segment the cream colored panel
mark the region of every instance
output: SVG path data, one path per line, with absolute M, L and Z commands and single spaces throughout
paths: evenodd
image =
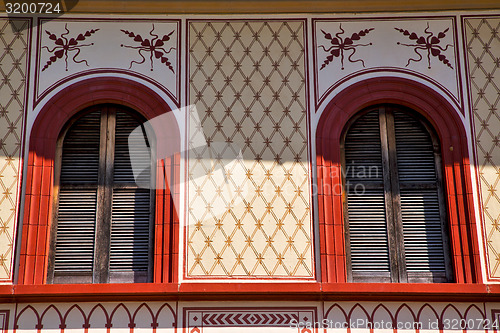
M 500 278 L 500 133 L 500 44 L 500 17 L 485 19 L 465 19 L 465 25 L 467 42 L 470 85 L 475 129 L 476 147 L 480 181 L 480 186 L 482 201 L 482 211 L 485 224 L 486 240 L 486 247 L 490 277 Z
M 13 249 L 15 228 L 17 219 L 18 190 L 22 139 L 26 80 L 26 70 L 28 57 L 28 29 L 30 22 L 25 19 L 0 19 L 0 157 L 0 280 L 10 280 L 12 271 Z
M 187 248 L 186 276 L 201 276 L 234 276 L 313 277 L 308 159 L 307 154 L 307 129 L 304 39 L 304 21 L 274 21 L 189 21 L 189 100 L 192 105 L 189 120 L 189 176 Z

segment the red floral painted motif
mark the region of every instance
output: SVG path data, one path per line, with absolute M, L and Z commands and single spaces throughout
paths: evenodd
M 344 51 L 351 51 L 351 53 L 348 57 L 348 60 L 352 63 L 361 62 L 364 68 L 365 66 L 364 61 L 360 59 L 353 60 L 352 57 L 356 51 L 356 47 L 363 46 L 367 46 L 372 45 L 372 43 L 366 44 L 355 44 L 355 41 L 359 40 L 363 37 L 367 35 L 371 31 L 375 29 L 373 28 L 365 29 L 351 35 L 351 36 L 344 39 L 340 36 L 346 32 L 342 28 L 340 23 L 339 29 L 341 31 L 335 34 L 336 37 L 333 37 L 331 33 L 328 33 L 322 30 L 325 39 L 329 40 L 332 45 L 328 49 L 323 45 L 318 46 L 319 48 L 323 48 L 324 51 L 330 53 L 322 65 L 320 69 L 321 70 L 331 63 L 336 56 L 341 58 L 342 71 L 344 68 Z
M 151 68 L 151 72 L 153 69 L 153 58 L 160 59 L 161 63 L 165 64 L 173 73 L 174 71 L 173 67 L 166 55 L 176 48 L 172 47 L 167 50 L 163 47 L 167 41 L 169 41 L 174 31 L 172 31 L 168 34 L 160 38 L 159 35 L 154 34 L 153 32 L 155 28 L 153 23 L 153 27 L 149 34 L 155 38 L 150 39 L 146 39 L 139 35 L 129 31 L 125 30 L 120 30 L 126 34 L 130 37 L 136 42 L 140 43 L 140 46 L 133 46 L 125 45 L 121 44 L 121 47 L 129 48 L 138 50 L 138 52 L 142 59 L 142 61 L 135 61 L 135 60 L 130 63 L 129 70 L 134 63 L 139 64 L 143 64 L 146 60 L 145 55 L 144 57 L 143 52 L 149 53 Z
M 415 44 L 405 44 L 399 42 L 396 44 L 411 47 L 413 47 L 415 52 L 419 57 L 415 59 L 411 58 L 407 61 L 406 68 L 412 61 L 417 62 L 421 61 L 423 57 L 419 50 L 427 51 L 428 68 L 431 69 L 431 56 L 436 57 L 444 64 L 453 69 L 450 62 L 442 52 L 444 52 L 450 47 L 454 46 L 448 43 L 444 48 L 439 45 L 448 32 L 449 28 L 445 29 L 444 31 L 440 32 L 435 36 L 433 32 L 429 32 L 429 23 L 427 23 L 427 27 L 424 31 L 427 35 L 427 37 L 422 36 L 418 36 L 415 32 L 411 32 L 411 33 L 407 30 L 399 28 L 394 29 L 400 32 L 405 36 L 408 36 L 409 39 L 415 41 Z
M 68 72 L 68 53 L 75 51 L 76 53 L 71 59 L 76 63 L 84 63 L 88 66 L 87 61 L 83 59 L 81 60 L 77 60 L 76 57 L 80 54 L 82 46 L 83 47 L 94 45 L 94 43 L 86 44 L 78 44 L 85 40 L 100 29 L 95 29 L 89 30 L 84 33 L 80 33 L 76 38 L 71 38 L 69 39 L 66 37 L 69 33 L 66 23 L 65 27 L 66 33 L 61 34 L 59 37 L 56 35 L 46 30 L 50 40 L 53 40 L 56 45 L 52 50 L 46 46 L 42 47 L 42 49 L 46 49 L 50 54 L 53 54 L 49 59 L 46 64 L 43 68 L 42 71 L 46 70 L 49 66 L 58 60 L 64 57 L 65 63 L 65 68 Z

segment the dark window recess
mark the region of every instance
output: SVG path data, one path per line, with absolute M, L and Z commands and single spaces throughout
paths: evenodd
M 343 164 L 345 196 L 345 207 L 346 245 L 348 280 L 358 282 L 452 282 L 452 277 L 446 221 L 445 205 L 442 189 L 442 180 L 438 138 L 429 125 L 411 110 L 389 106 L 378 106 L 364 111 L 350 126 L 344 138 L 343 147 Z
M 93 108 L 71 121 L 59 139 L 56 160 L 54 218 L 51 231 L 51 245 L 48 269 L 48 283 L 72 283 L 149 282 L 152 278 L 153 214 L 153 197 L 151 171 L 152 155 L 143 119 L 127 108 L 110 105 L 102 105 Z M 134 168 L 145 170 L 135 179 L 131 163 L 130 151 L 134 156 Z

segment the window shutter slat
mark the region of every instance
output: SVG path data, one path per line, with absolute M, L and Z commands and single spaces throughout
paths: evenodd
M 353 193 L 348 193 L 348 204 L 349 224 L 351 255 L 351 263 L 353 271 L 389 271 L 389 261 L 387 231 L 385 213 L 385 202 L 383 189 L 378 190 L 366 190 L 361 195 Z
M 112 229 L 110 255 L 110 271 L 147 271 L 149 259 L 149 234 L 150 208 L 150 193 L 149 189 L 115 189 L 113 195 L 112 222 Z
M 374 272 L 390 272 L 388 240 L 385 207 L 381 144 L 378 111 L 372 111 L 359 118 L 349 130 L 345 139 L 345 180 L 347 192 L 347 203 L 350 253 L 351 267 L 354 278 L 357 273 Z
M 100 127 L 100 112 L 96 111 L 88 114 L 79 119 L 77 123 L 71 127 L 66 136 L 64 142 L 61 166 L 61 170 L 60 181 L 61 185 L 68 184 L 97 184 L 99 167 Z
M 436 164 L 432 139 L 427 131 L 419 121 L 402 112 L 394 112 L 395 126 L 396 150 L 400 188 L 401 214 L 402 218 L 406 264 L 408 272 L 428 272 L 445 274 L 446 266 L 443 239 L 443 224 L 437 182 Z M 430 188 L 406 187 L 403 186 L 410 183 L 423 184 L 434 184 Z
M 143 125 L 143 120 L 131 110 L 109 104 L 103 104 L 92 108 L 81 116 L 70 121 L 70 126 L 58 141 L 58 158 L 56 162 L 58 172 L 54 178 L 60 187 L 54 192 L 58 193 L 56 220 L 52 227 L 51 254 L 49 258 L 47 282 L 52 283 L 96 283 L 119 282 L 149 282 L 152 276 L 152 211 L 154 195 L 150 186 L 151 174 L 151 151 Z M 133 172 L 130 154 L 134 157 L 134 166 L 141 170 L 137 180 Z
M 350 128 L 345 140 L 345 154 L 346 170 L 344 170 L 349 183 L 354 184 L 358 182 L 370 181 L 373 182 L 379 181 L 383 186 L 382 159 L 379 126 L 378 111 L 372 111 L 359 118 L 354 125 Z
M 55 256 L 55 264 L 54 268 L 55 272 L 92 272 L 93 262 L 94 246 L 97 190 L 78 191 L 61 189 L 59 195 L 59 202 L 58 221 L 57 236 Z
M 397 159 L 399 178 L 399 183 L 410 182 L 423 182 L 427 181 L 435 183 L 437 180 L 433 145 L 432 140 L 426 129 L 421 125 L 419 121 L 401 112 L 394 112 Z
M 148 271 L 150 255 L 150 241 L 151 191 L 148 187 L 140 188 L 136 183 L 131 164 L 129 151 L 133 152 L 135 159 L 139 159 L 139 168 L 147 170 L 140 175 L 138 183 L 149 185 L 151 158 L 149 149 L 145 149 L 144 141 L 146 140 L 141 131 L 133 131 L 142 124 L 127 113 L 117 112 L 115 139 L 115 152 L 113 177 L 115 186 L 112 198 L 112 217 L 110 255 L 110 272 L 128 272 L 135 273 Z M 138 167 L 137 162 L 133 166 Z
M 441 272 L 445 272 L 445 266 L 443 248 L 442 232 L 438 200 L 437 194 L 435 190 L 415 191 L 401 190 L 401 201 L 406 262 L 408 271 Z
M 97 197 L 97 188 L 99 164 L 100 130 L 100 112 L 96 111 L 83 116 L 69 129 L 64 138 L 61 162 L 60 183 L 57 218 L 57 227 L 54 257 L 54 276 L 88 275 L 92 273 L 94 256 Z
M 138 128 L 141 129 L 142 125 L 133 117 L 123 112 L 117 112 L 116 126 L 117 130 L 115 136 L 115 151 L 114 172 L 113 177 L 115 183 L 137 183 L 148 186 L 151 172 L 151 157 L 150 150 L 146 149 L 149 144 L 142 130 L 133 131 Z M 134 159 L 134 167 L 140 170 L 145 170 L 139 176 L 136 182 L 132 168 L 130 156 L 131 151 Z

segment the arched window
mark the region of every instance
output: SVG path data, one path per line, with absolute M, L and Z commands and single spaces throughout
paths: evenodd
M 60 90 L 41 107 L 31 128 L 29 139 L 29 152 L 27 156 L 26 181 L 21 243 L 19 250 L 19 260 L 18 283 L 22 285 L 37 285 L 62 282 L 129 282 L 176 283 L 178 276 L 179 217 L 177 213 L 180 197 L 180 165 L 181 138 L 178 124 L 165 99 L 136 80 L 117 77 L 103 76 L 83 79 Z M 110 245 L 98 246 L 98 251 L 104 250 L 104 254 L 97 252 L 92 253 L 92 264 L 82 271 L 56 268 L 57 227 L 59 220 L 59 190 L 65 188 L 69 190 L 72 185 L 63 181 L 69 174 L 60 170 L 63 166 L 63 147 L 65 138 L 69 138 L 71 129 L 79 126 L 77 121 L 94 112 L 99 112 L 99 146 L 97 194 L 95 211 L 96 231 L 102 231 L 104 235 L 98 234 L 93 241 L 97 244 L 102 239 Z M 154 232 L 148 228 L 147 255 L 144 244 L 135 239 L 146 239 L 137 227 L 124 229 L 123 233 L 106 236 L 106 224 L 98 225 L 105 220 L 112 231 L 112 218 L 122 216 L 124 221 L 132 216 L 136 222 L 139 216 L 145 216 L 140 208 L 147 206 L 144 195 L 150 198 L 148 218 L 152 220 Z M 138 143 L 142 148 L 138 151 L 134 148 L 132 161 L 135 183 L 131 182 L 130 166 L 123 168 L 123 159 L 107 158 L 108 153 L 118 154 L 125 149 L 124 139 L 132 128 L 136 128 Z M 91 150 L 92 141 L 84 138 L 85 144 L 74 150 L 75 154 Z M 74 189 L 93 188 L 97 185 L 89 183 L 76 183 Z M 68 170 L 79 177 L 87 177 L 80 168 Z M 92 286 L 93 290 L 108 292 L 108 286 Z M 147 182 L 144 177 L 149 178 L 154 190 L 146 193 Z M 126 176 L 120 175 L 114 176 L 115 169 L 124 171 Z M 80 127 L 84 130 L 74 135 L 85 135 L 88 126 Z M 81 200 L 75 205 L 80 209 L 86 202 Z M 149 161 L 153 167 L 149 169 L 143 165 Z M 145 140 L 143 131 L 148 133 L 149 143 Z M 146 150 L 151 156 L 141 155 Z M 84 253 L 78 248 L 77 256 Z M 143 148 L 150 143 L 151 149 Z M 110 144 L 113 137 L 117 143 Z M 115 119 L 116 126 L 110 126 Z M 145 257 L 148 261 L 146 272 Z M 113 199 L 116 204 L 113 212 Z M 103 116 L 108 120 L 101 122 Z M 131 197 L 134 204 L 129 205 Z M 99 217 L 107 214 L 109 218 Z M 115 232 L 119 229 L 116 222 Z
M 355 240 L 350 242 L 348 224 L 355 211 L 349 216 L 346 183 L 349 179 L 351 189 L 358 182 L 372 191 L 384 184 L 383 208 L 377 212 L 387 221 L 397 221 L 387 223 L 387 253 L 390 272 L 372 274 L 369 281 L 433 282 L 446 281 L 457 283 L 477 283 L 482 281 L 472 183 L 467 134 L 461 119 L 460 110 L 451 105 L 436 89 L 421 83 L 404 78 L 384 76 L 362 80 L 352 84 L 336 94 L 324 109 L 316 129 L 316 153 L 318 197 L 318 219 L 320 239 L 321 279 L 327 283 L 340 283 L 366 280 L 361 272 L 353 274 L 350 251 L 355 247 Z M 349 135 L 356 136 L 356 120 L 360 121 L 358 128 L 362 128 L 363 117 L 371 111 L 376 111 L 365 118 L 365 122 L 379 127 L 379 131 L 372 130 L 370 146 L 380 146 L 380 160 L 382 164 L 382 178 L 371 181 L 369 177 L 347 179 L 347 160 L 344 148 L 349 130 L 353 130 Z M 406 248 L 402 222 L 396 228 L 395 223 L 402 220 L 404 215 L 422 221 L 433 221 L 433 230 L 442 229 L 441 240 L 437 239 L 438 257 L 430 256 L 425 247 L 421 249 L 420 244 L 432 244 L 433 238 L 426 239 L 419 236 L 428 226 L 416 230 L 415 247 L 407 236 Z M 428 144 L 416 145 L 407 139 L 417 133 Z M 428 146 L 425 159 L 420 157 L 418 148 Z M 397 143 L 408 146 L 397 156 Z M 365 174 L 375 170 L 376 165 L 367 164 Z M 360 207 L 368 207 L 372 203 L 366 199 L 360 203 Z M 364 249 L 371 250 L 372 243 L 370 238 Z M 413 209 L 420 206 L 424 213 L 417 214 Z M 350 155 L 354 165 L 358 164 L 355 154 Z M 396 125 L 400 121 L 403 125 L 396 133 Z M 414 163 L 419 163 L 420 171 L 413 168 Z M 360 223 L 366 223 L 368 219 L 360 217 Z M 394 249 L 394 242 L 401 248 Z M 390 237 L 398 237 L 398 242 Z
M 55 166 L 54 214 L 51 231 L 47 282 L 53 283 L 151 282 L 152 278 L 154 197 L 152 173 L 154 169 L 150 146 L 151 135 L 146 135 L 145 120 L 134 111 L 126 107 L 109 104 L 102 104 L 85 110 L 73 117 L 62 132 L 57 143 Z
M 418 114 L 407 108 L 389 105 L 380 105 L 363 110 L 351 120 L 341 144 L 344 185 L 344 212 L 346 239 L 347 280 L 357 282 L 452 282 L 452 273 L 447 226 L 446 207 L 442 185 L 442 170 L 438 139 L 431 127 Z

